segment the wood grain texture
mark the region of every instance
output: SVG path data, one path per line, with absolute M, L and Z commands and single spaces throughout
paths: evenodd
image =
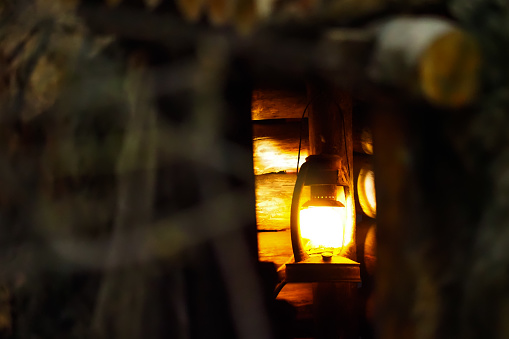
M 303 120 L 302 125 L 299 121 L 295 122 L 284 122 L 273 124 L 253 124 L 253 149 L 254 171 L 256 175 L 270 173 L 274 173 L 283 171 L 292 172 L 296 172 L 299 147 L 300 134 L 302 133 L 302 139 L 300 161 L 301 165 L 308 154 L 308 132 L 307 121 Z
M 345 225 L 346 232 L 351 233 L 351 237 L 355 240 L 355 225 L 356 221 L 355 208 L 354 185 L 353 158 L 352 115 L 353 100 L 350 93 L 336 88 L 325 82 L 317 80 L 308 82 L 308 94 L 311 99 L 309 122 L 310 128 L 309 138 L 310 140 L 310 151 L 311 155 L 330 154 L 340 156 L 340 165 L 338 169 L 338 181 L 346 184 L 345 193 L 347 215 Z M 342 250 L 342 256 L 356 261 L 356 246 L 355 241 L 348 242 L 348 238 L 345 237 L 347 244 Z M 317 188 L 311 186 L 312 193 Z
M 302 126 L 299 121 L 287 121 L 283 120 L 277 123 L 271 124 L 267 124 L 253 123 L 253 151 L 254 171 L 255 175 L 282 172 L 296 172 L 300 135 L 302 132 L 302 138 L 300 160 L 301 165 L 309 153 L 308 128 L 307 119 L 303 119 Z M 354 126 L 353 133 L 353 149 L 355 153 L 368 154 L 373 154 L 373 147 L 371 133 L 367 126 Z
M 273 262 L 278 267 L 280 267 L 292 259 L 293 254 L 291 244 L 291 237 L 289 229 L 277 232 L 258 232 L 259 261 L 264 261 Z
M 283 90 L 261 89 L 256 89 L 253 91 L 252 104 L 252 120 L 279 119 L 299 119 L 303 116 L 304 110 L 307 104 L 307 99 L 305 91 L 299 92 Z
M 256 213 L 258 230 L 282 230 L 289 229 L 290 225 L 290 211 L 292 196 L 296 178 L 296 174 L 268 174 L 266 175 L 259 175 L 255 177 L 256 207 Z

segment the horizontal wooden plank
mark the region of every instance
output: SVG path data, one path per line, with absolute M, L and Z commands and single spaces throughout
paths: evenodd
M 287 263 L 293 257 L 293 252 L 291 242 L 291 234 L 289 230 L 284 231 L 274 232 L 258 232 L 258 237 L 259 259 L 261 261 L 273 262 L 278 268 Z
M 302 127 L 300 122 L 295 122 L 267 125 L 253 124 L 253 151 L 254 171 L 256 175 L 281 172 L 295 172 L 297 167 L 300 135 L 302 128 L 301 165 L 304 161 L 308 154 L 308 132 L 307 121 L 303 120 Z
M 267 174 L 265 175 L 259 175 L 255 177 L 256 207 L 256 214 L 258 230 L 280 230 L 289 229 L 290 211 L 292 196 L 297 174 Z
M 253 145 L 254 169 L 255 175 L 282 172 L 296 172 L 300 136 L 301 122 L 282 122 L 278 124 L 265 124 L 253 123 Z M 373 148 L 370 130 L 366 127 L 362 128 L 354 126 L 353 133 L 353 144 L 354 152 L 362 154 L 373 154 Z M 304 162 L 308 154 L 309 147 L 307 119 L 304 119 L 302 125 L 302 139 L 300 165 Z
M 279 119 L 294 119 L 301 118 L 307 103 L 306 91 L 299 92 L 283 90 L 267 89 L 257 89 L 253 91 L 252 102 L 252 120 Z
M 258 229 L 263 231 L 272 230 L 282 230 L 289 229 L 290 211 L 294 185 L 296 180 L 296 173 L 287 173 L 285 174 L 267 174 L 255 176 L 256 208 L 257 225 Z M 372 160 L 370 156 L 362 155 L 354 155 L 353 163 L 355 191 L 357 188 L 357 178 L 361 167 L 366 163 L 371 163 Z M 363 212 L 358 202 L 358 197 L 356 191 L 356 208 L 359 214 Z M 305 199 L 308 192 L 306 187 L 301 199 Z

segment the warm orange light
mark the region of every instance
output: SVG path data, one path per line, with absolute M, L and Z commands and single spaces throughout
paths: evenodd
M 374 179 L 374 173 L 370 170 L 366 175 L 364 182 L 365 189 L 367 198 L 368 201 L 370 206 L 372 206 L 376 211 L 376 197 Z
M 376 218 L 376 201 L 375 180 L 374 173 L 372 169 L 368 166 L 361 169 L 359 175 L 357 184 L 358 190 L 359 202 L 361 206 L 364 213 L 368 216 L 372 218 Z
M 267 173 L 284 171 L 287 172 L 295 172 L 298 153 L 298 148 L 295 149 L 286 147 L 282 144 L 277 142 L 270 138 L 259 138 L 254 140 L 253 144 L 254 164 L 254 171 L 256 175 Z M 305 159 L 309 152 L 303 147 L 300 154 L 301 159 Z
M 311 206 L 300 211 L 300 226 L 301 236 L 307 244 L 303 247 L 311 253 L 319 253 L 325 251 L 330 251 L 337 255 L 342 248 L 349 244 L 352 238 L 352 228 L 348 227 L 347 208 L 343 207 L 315 206 Z

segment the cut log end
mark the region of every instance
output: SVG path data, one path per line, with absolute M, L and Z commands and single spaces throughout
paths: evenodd
M 476 41 L 470 35 L 458 30 L 453 30 L 436 39 L 425 51 L 420 58 L 419 65 L 420 82 L 423 94 L 429 101 L 439 106 L 454 108 L 458 108 L 469 104 L 474 101 L 478 90 L 479 78 L 479 72 L 481 61 L 480 49 Z

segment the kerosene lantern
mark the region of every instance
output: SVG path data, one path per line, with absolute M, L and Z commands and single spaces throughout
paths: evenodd
M 351 190 L 348 182 L 340 177 L 341 157 L 334 155 L 321 154 L 308 156 L 299 172 L 294 190 L 291 208 L 290 225 L 293 251 L 295 262 L 286 265 L 286 278 L 288 282 L 314 282 L 327 281 L 360 282 L 360 272 L 358 263 L 348 258 L 346 251 L 353 241 L 354 223 L 349 216 L 347 205 Z M 301 205 L 301 197 L 304 186 L 309 186 L 310 199 Z

